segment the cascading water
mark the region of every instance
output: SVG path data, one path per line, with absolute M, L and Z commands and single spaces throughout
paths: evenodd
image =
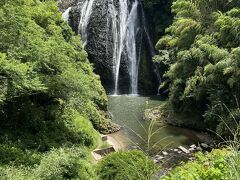
M 131 94 L 138 94 L 138 76 L 139 62 L 137 46 L 136 42 L 138 31 L 140 30 L 138 18 L 138 8 L 139 2 L 136 0 L 135 0 L 132 5 L 132 7 L 131 11 L 129 15 L 128 21 L 127 40 L 126 39 L 127 46 L 127 50 L 129 62 L 130 81 L 131 87 Z
M 117 17 L 118 13 L 114 5 L 114 4 L 113 0 L 111 0 L 108 5 L 108 9 L 111 20 L 112 29 L 113 43 L 113 56 L 112 54 L 113 62 L 113 66 L 114 84 L 114 94 L 117 94 L 117 64 L 119 49 L 119 41 L 118 39 L 119 35 L 117 21 Z M 109 18 L 108 16 L 108 20 L 109 22 Z M 106 24 L 108 25 L 108 23 Z M 106 27 L 108 28 L 110 27 Z
M 67 22 L 69 21 L 69 14 L 71 10 L 71 7 L 69 7 L 62 15 L 63 20 Z
M 114 95 L 119 95 L 119 80 L 122 84 L 120 77 L 120 70 L 122 64 L 127 65 L 130 79 L 130 94 L 138 94 L 139 69 L 139 65 L 141 57 L 141 46 L 143 33 L 145 33 L 147 37 L 148 43 L 151 49 L 152 56 L 154 56 L 155 50 L 146 27 L 145 18 L 142 6 L 140 0 L 107 0 L 107 6 L 108 10 L 107 14 L 106 31 L 106 39 L 107 43 L 106 48 L 106 55 L 108 52 L 110 47 L 112 48 L 112 68 L 114 83 Z M 78 32 L 81 36 L 85 47 L 88 41 L 88 27 L 92 12 L 94 3 L 99 4 L 97 0 L 81 0 L 81 16 L 78 27 Z M 68 19 L 70 9 L 63 14 L 64 19 Z M 108 46 L 109 43 L 112 43 L 109 47 Z M 140 6 L 142 10 L 139 9 L 139 5 Z
M 85 47 L 87 43 L 88 34 L 87 29 L 89 22 L 92 12 L 93 4 L 94 4 L 94 0 L 85 0 L 85 1 L 82 8 L 81 12 L 81 16 L 78 28 L 78 33 L 81 34 L 81 38 L 82 38 L 84 45 L 83 43 L 84 47 Z
M 114 84 L 114 94 L 117 95 L 118 93 L 118 87 L 119 75 L 122 53 L 125 47 L 126 38 L 126 34 L 128 17 L 128 1 L 126 0 L 119 0 L 119 9 L 118 11 L 114 5 L 114 1 L 112 0 L 110 0 L 108 4 L 108 9 L 110 16 L 112 25 L 113 45 L 113 64 Z
M 130 79 L 130 94 L 138 94 L 138 82 L 139 66 L 141 51 L 141 47 L 137 44 L 137 40 L 139 37 L 142 38 L 142 32 L 140 33 L 141 29 L 142 25 L 139 19 L 143 18 L 142 19 L 144 31 L 148 39 L 148 42 L 151 49 L 152 56 L 154 56 L 155 50 L 146 27 L 144 12 L 141 6 L 142 12 L 141 17 L 138 12 L 138 8 L 140 4 L 139 0 L 134 0 L 132 4 L 130 14 L 128 7 L 128 0 L 118 0 L 119 6 L 118 10 L 114 5 L 114 0 L 108 0 L 108 12 L 109 14 L 108 19 L 107 26 L 109 26 L 109 21 L 111 21 L 112 32 L 113 44 L 113 64 L 114 86 L 114 95 L 118 95 L 118 89 L 120 66 L 121 66 L 122 54 L 126 46 L 128 62 L 129 66 L 128 67 Z

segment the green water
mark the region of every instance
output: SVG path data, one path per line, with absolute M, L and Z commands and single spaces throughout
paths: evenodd
M 128 145 L 125 146 L 131 147 L 136 145 L 140 147 L 145 150 L 147 149 L 147 138 L 149 133 L 146 133 L 144 129 L 147 130 L 150 122 L 143 120 L 144 109 L 159 106 L 162 102 L 157 96 L 153 97 L 149 97 L 133 96 L 121 95 L 123 96 L 109 96 L 109 109 L 111 114 L 114 122 L 124 127 L 121 133 L 116 133 L 116 138 L 120 139 L 124 139 L 124 143 Z M 195 132 L 187 129 L 170 126 L 155 124 L 154 131 L 157 130 L 156 134 L 151 138 L 150 143 L 150 150 L 154 151 L 158 151 L 160 149 L 168 149 L 177 147 L 181 145 L 185 146 L 190 145 L 197 142 L 198 140 L 197 136 L 196 136 Z M 153 146 L 156 142 L 157 144 Z M 127 137 L 120 137 L 125 136 Z

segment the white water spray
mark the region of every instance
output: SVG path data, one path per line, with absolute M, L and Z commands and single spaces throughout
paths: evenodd
M 85 47 L 87 43 L 88 34 L 87 30 L 89 22 L 92 12 L 94 1 L 95 0 L 85 0 L 85 1 L 82 8 L 81 12 L 81 16 L 78 28 L 78 33 L 81 34 L 81 38 L 82 38 L 84 45 L 83 43 L 84 47 Z
M 110 15 L 112 28 L 113 44 L 113 64 L 114 84 L 114 94 L 117 95 L 118 93 L 118 85 L 119 77 L 120 67 L 122 56 L 123 51 L 124 51 L 126 39 L 126 35 L 128 16 L 128 1 L 126 0 L 119 0 L 119 9 L 118 11 L 114 5 L 114 4 L 113 0 L 110 0 L 108 4 L 108 10 Z
M 139 66 L 139 62 L 137 46 L 136 42 L 137 40 L 137 34 L 140 28 L 139 26 L 138 15 L 138 8 L 139 2 L 136 0 L 135 0 L 132 5 L 132 7 L 128 20 L 127 40 L 126 42 L 127 44 L 127 49 L 129 64 L 130 79 L 131 89 L 131 94 L 138 94 L 138 78 Z
M 63 20 L 67 22 L 69 21 L 69 14 L 71 10 L 71 7 L 69 7 L 62 15 Z

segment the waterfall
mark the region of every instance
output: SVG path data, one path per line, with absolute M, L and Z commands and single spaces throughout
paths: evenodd
M 107 15 L 106 30 L 107 38 L 106 36 L 107 45 L 111 37 L 112 49 L 112 68 L 114 84 L 114 95 L 118 94 L 121 63 L 126 56 L 127 60 L 128 69 L 130 80 L 130 94 L 138 94 L 139 66 L 141 55 L 141 50 L 142 36 L 144 31 L 148 39 L 148 42 L 152 52 L 152 55 L 154 55 L 155 51 L 154 47 L 151 41 L 145 22 L 145 18 L 143 10 L 139 12 L 139 5 L 141 5 L 140 0 L 135 0 L 131 1 L 127 0 L 107 0 L 107 6 L 108 10 Z M 86 0 L 82 3 L 81 12 L 81 16 L 78 28 L 78 31 L 81 36 L 85 47 L 88 39 L 88 26 L 92 12 L 94 0 Z M 106 54 L 109 51 L 108 46 L 106 46 Z M 109 33 L 112 34 L 108 37 Z M 131 5 L 129 6 L 130 1 Z
M 128 16 L 128 1 L 126 0 L 119 0 L 119 7 L 118 11 L 114 5 L 114 4 L 113 0 L 110 0 L 108 4 L 108 10 L 110 15 L 112 26 L 113 46 L 113 64 L 114 84 L 114 94 L 117 95 L 118 93 L 118 87 L 119 75 L 121 60 L 123 51 L 124 51 L 126 39 L 126 35 Z
M 64 12 L 62 16 L 65 21 L 69 22 L 69 14 L 72 9 L 73 13 L 73 17 L 77 17 L 75 14 L 76 10 L 80 10 L 80 17 L 77 31 L 81 36 L 85 48 L 89 39 L 89 45 L 86 50 L 91 50 L 99 47 L 101 51 L 99 52 L 106 50 L 106 54 L 100 54 L 99 60 L 94 51 L 93 61 L 104 62 L 104 66 L 107 67 L 107 71 L 108 73 L 112 72 L 114 84 L 113 92 L 115 96 L 119 93 L 119 89 L 127 92 L 126 87 L 130 85 L 128 93 L 133 94 L 138 94 L 139 74 L 139 65 L 141 61 L 141 50 L 143 41 L 143 37 L 151 51 L 152 56 L 157 55 L 148 30 L 145 15 L 141 0 L 74 0 L 77 4 L 78 8 L 69 8 Z M 160 78 L 157 67 L 154 70 L 160 82 Z M 71 21 L 75 31 L 75 18 Z M 95 30 L 96 23 L 100 23 L 99 29 Z M 120 71 L 125 73 L 124 78 L 120 77 Z M 88 34 L 96 33 L 93 37 L 88 37 Z M 95 42 L 100 39 L 107 42 Z M 90 22 L 93 29 L 88 28 Z M 124 85 L 124 79 L 128 82 Z M 125 86 L 119 88 L 119 84 Z M 106 78 L 107 80 L 111 80 L 110 78 Z M 107 22 L 104 27 L 104 23 Z M 101 49 L 105 47 L 107 49 Z M 103 14 L 96 14 L 101 13 Z
M 69 14 L 71 10 L 71 7 L 69 7 L 62 15 L 63 20 L 67 22 L 69 21 Z
M 137 39 L 137 34 L 140 28 L 139 26 L 138 15 L 138 8 L 139 2 L 136 0 L 135 0 L 132 5 L 132 7 L 128 20 L 127 40 L 126 42 L 127 44 L 127 49 L 129 64 L 130 81 L 131 87 L 131 94 L 138 94 L 138 77 L 139 61 L 136 41 Z
M 94 0 L 85 0 L 85 1 L 82 8 L 81 12 L 81 16 L 78 28 L 78 33 L 81 34 L 81 38 L 82 38 L 84 45 L 83 43 L 84 47 L 85 47 L 87 43 L 88 34 L 87 29 L 89 22 L 92 12 L 92 11 Z
M 117 94 L 118 86 L 118 78 L 119 74 L 117 75 L 117 68 L 120 68 L 116 66 L 119 64 L 117 63 L 119 55 L 117 54 L 121 53 L 119 51 L 119 42 L 120 42 L 118 38 L 119 38 L 119 33 L 118 22 L 117 17 L 118 13 L 114 5 L 113 0 L 110 1 L 108 5 L 109 9 L 108 10 L 110 15 L 112 26 L 113 45 L 113 65 L 114 83 L 114 94 Z M 119 69 L 118 71 L 119 73 Z

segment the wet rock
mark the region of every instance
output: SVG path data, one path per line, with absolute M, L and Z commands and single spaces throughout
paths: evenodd
M 194 144 L 189 147 L 192 148 L 196 149 L 198 147 Z
M 206 149 L 210 148 L 208 147 L 210 146 L 205 143 L 201 143 L 201 147 L 202 147 Z
M 197 147 L 196 149 L 197 151 L 201 151 L 204 150 L 200 147 Z
M 161 160 L 165 158 L 162 156 L 160 156 L 156 159 Z
M 87 44 L 85 48 L 88 53 L 88 57 L 91 63 L 93 63 L 95 72 L 100 75 L 102 83 L 108 93 L 110 94 L 113 92 L 114 86 L 113 67 L 115 63 L 113 59 L 114 40 L 112 32 L 113 28 L 110 17 L 109 6 L 109 0 L 95 0 L 93 6 L 92 12 L 89 23 L 87 29 L 88 35 L 88 39 Z M 148 39 L 143 27 L 144 25 L 143 20 L 141 16 L 142 14 L 141 8 L 139 5 L 139 17 L 138 17 L 140 25 L 137 41 L 138 47 L 136 48 L 142 50 L 140 57 L 139 70 L 139 90 L 141 94 L 147 93 L 149 94 L 153 94 L 157 93 L 158 85 L 158 80 L 154 71 L 154 65 L 152 60 L 151 49 L 148 43 Z M 59 8 L 63 13 L 68 7 L 72 7 L 69 18 L 69 24 L 76 33 L 78 33 L 79 22 L 81 18 L 81 11 L 85 0 L 60 0 L 59 4 Z M 119 73 L 119 93 L 124 94 L 129 93 L 130 85 L 129 66 L 129 62 L 127 58 L 126 46 L 125 46 L 122 54 Z M 119 1 L 113 0 L 114 5 L 118 10 L 119 6 Z M 119 15 L 117 15 L 117 19 L 119 22 Z M 131 3 L 128 4 L 131 6 Z
M 197 149 L 195 148 L 190 148 L 187 150 L 191 151 L 195 151 Z
M 161 114 L 161 112 L 157 106 L 156 108 L 148 109 L 147 108 L 144 112 L 144 120 L 147 121 L 155 121 L 160 120 Z
M 168 153 L 164 151 L 162 153 L 165 157 L 166 155 L 167 157 Z
M 190 161 L 194 161 L 196 159 L 194 157 L 190 157 L 189 159 Z
M 191 152 L 185 148 L 186 147 L 180 146 L 178 148 L 185 153 L 188 154 Z
M 110 121 L 109 121 L 107 125 L 106 123 L 105 130 L 107 132 L 102 134 L 111 134 L 117 132 L 121 130 L 121 126 L 117 124 Z

